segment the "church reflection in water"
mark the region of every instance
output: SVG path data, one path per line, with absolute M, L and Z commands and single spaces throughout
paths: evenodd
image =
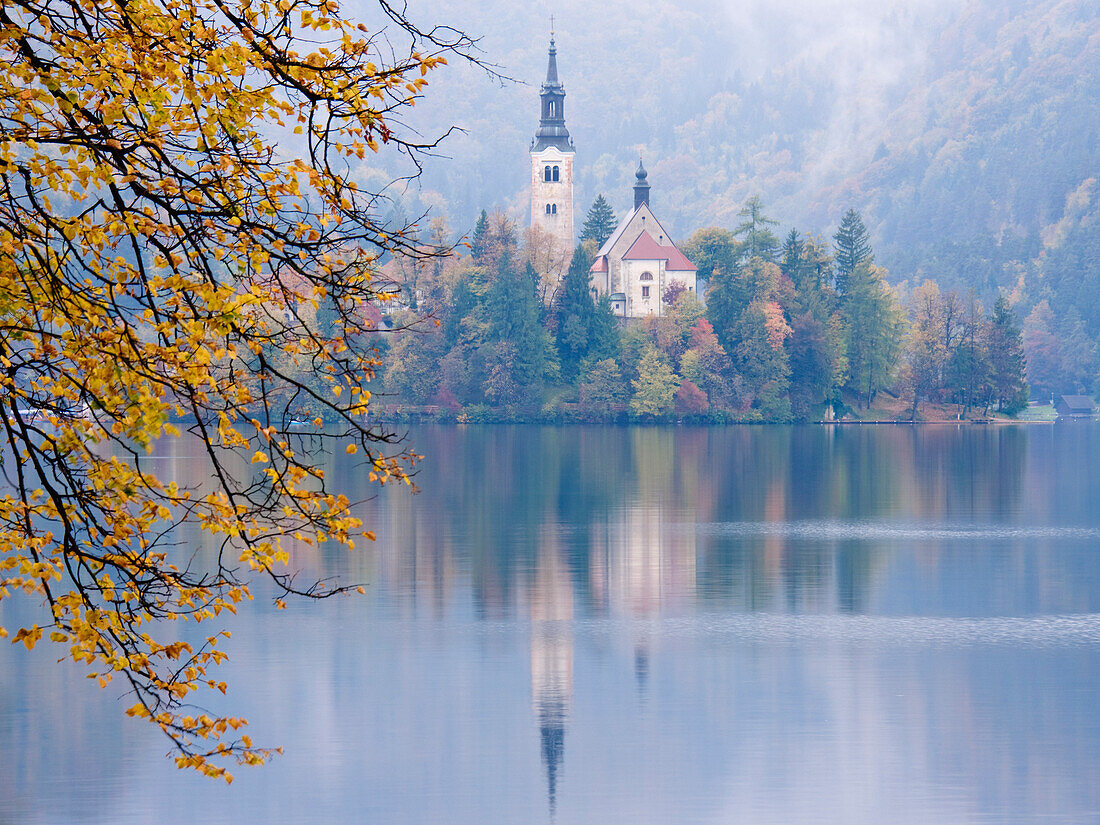
M 532 703 L 539 728 L 542 760 L 547 773 L 549 807 L 552 815 L 556 809 L 558 775 L 564 762 L 565 730 L 573 699 L 573 654 L 572 621 L 574 614 L 574 597 L 568 569 L 559 543 L 551 536 L 540 543 L 534 580 L 530 594 Z
M 683 652 L 670 646 L 668 619 L 696 616 L 765 613 L 818 615 L 875 613 L 887 583 L 904 598 L 924 581 L 984 581 L 1001 570 L 1002 548 L 975 553 L 972 538 L 951 539 L 956 525 L 974 517 L 1005 519 L 1025 505 L 1043 518 L 1066 495 L 1042 480 L 1061 477 L 1044 469 L 1029 486 L 1026 433 L 1007 428 L 975 430 L 894 428 L 874 431 L 818 428 L 639 429 L 629 428 L 426 428 L 414 437 L 432 463 L 420 497 L 386 495 L 369 519 L 385 537 L 369 556 L 376 569 L 335 571 L 365 579 L 378 575 L 391 597 L 384 605 L 404 617 L 444 623 L 466 615 L 510 627 L 516 618 L 527 626 L 533 727 L 529 769 L 542 771 L 551 816 L 565 818 L 566 801 L 594 779 L 567 769 L 566 748 L 582 740 L 576 727 L 581 699 L 608 687 L 591 671 L 593 642 L 621 694 L 625 686 L 649 704 L 661 700 L 653 686 L 666 683 L 663 669 Z M 936 588 L 932 602 L 939 613 L 959 612 L 954 589 Z M 1055 610 L 1093 597 L 1069 578 L 1070 594 L 1044 609 Z M 1020 565 L 1018 589 L 1032 588 L 1034 572 Z M 1041 567 L 1058 559 L 1039 554 L 1034 562 Z M 997 473 L 976 473 L 976 466 L 997 466 Z M 963 566 L 955 547 L 968 547 Z M 1057 568 L 1042 574 L 1061 581 Z
M 638 503 L 616 509 L 605 523 L 594 525 L 589 540 L 587 589 L 595 602 L 603 604 L 610 618 L 623 620 L 624 642 L 633 649 L 634 670 L 639 690 L 644 692 L 656 638 L 654 628 L 657 615 L 670 608 L 692 603 L 695 591 L 695 533 L 666 523 L 661 507 Z M 546 772 L 548 803 L 552 818 L 556 812 L 559 783 L 564 775 L 566 729 L 570 719 L 574 690 L 574 601 L 576 588 L 565 550 L 557 536 L 548 530 L 540 541 L 528 598 L 531 632 L 532 705 L 539 732 L 542 764 Z

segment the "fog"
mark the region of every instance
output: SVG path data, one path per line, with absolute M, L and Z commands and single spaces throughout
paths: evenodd
M 923 74 L 935 41 L 966 5 L 965 0 L 816 0 L 628 4 L 617 0 L 598 5 L 569 0 L 553 6 L 561 74 L 567 90 L 567 122 L 576 142 L 580 172 L 577 199 L 583 205 L 601 190 L 625 204 L 631 164 L 641 154 L 655 170 L 676 149 L 676 128 L 705 116 L 714 96 L 736 85 L 798 76 L 829 92 L 828 110 L 809 114 L 818 133 L 804 167 L 807 182 L 813 189 L 850 170 L 878 145 L 875 137 L 888 113 Z M 550 20 L 543 7 L 494 1 L 449 0 L 437 3 L 412 3 L 407 12 L 421 25 L 450 25 L 478 38 L 482 56 L 510 80 L 502 82 L 477 67 L 457 61 L 434 74 L 425 99 L 406 122 L 419 136 L 436 137 L 454 123 L 466 131 L 442 144 L 442 161 L 430 162 L 405 211 L 412 212 L 422 204 L 445 210 L 458 225 L 469 223 L 480 208 L 504 207 L 522 213 L 528 142 L 537 124 L 537 89 L 544 74 Z M 379 22 L 378 11 L 369 0 L 358 0 L 346 9 L 371 23 Z M 654 188 L 671 185 L 654 175 Z M 380 164 L 390 172 L 392 161 L 384 158 Z
M 423 100 L 402 119 L 402 128 L 429 140 L 457 126 L 403 197 L 402 214 L 416 214 L 426 208 L 446 217 L 455 233 L 467 232 L 481 209 L 502 208 L 525 221 L 530 142 L 538 123 L 538 102 L 553 11 L 567 124 L 577 148 L 575 198 L 578 220 L 599 192 L 622 214 L 629 208 L 633 169 L 640 155 L 650 171 L 654 205 L 679 238 L 707 225 L 731 226 L 746 198 L 759 194 L 782 227 L 829 235 L 848 206 L 861 210 L 877 242 L 899 248 L 911 246 L 918 228 L 940 220 L 968 234 L 988 232 L 992 242 L 1039 233 L 1063 218 L 1064 200 L 1092 174 L 1095 146 L 1064 157 L 1066 122 L 1088 123 L 1097 101 L 1078 80 L 1096 76 L 1098 4 L 1090 0 L 702 0 L 690 3 L 563 0 L 551 7 L 486 0 L 443 0 L 409 4 L 408 15 L 421 26 L 448 25 L 477 37 L 482 57 L 506 79 L 458 59 L 432 74 Z M 383 152 L 355 172 L 375 183 L 411 169 Z M 379 10 L 368 0 L 356 0 L 345 11 L 377 24 Z

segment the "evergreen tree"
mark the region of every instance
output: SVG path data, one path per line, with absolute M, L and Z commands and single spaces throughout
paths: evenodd
M 736 326 L 747 304 L 738 273 L 715 270 L 707 291 L 706 316 L 713 328 L 721 344 L 728 352 L 732 350 L 737 341 L 735 332 Z
M 841 296 L 847 295 L 851 278 L 859 264 L 873 264 L 874 256 L 871 246 L 869 234 L 859 214 L 854 208 L 850 208 L 843 218 L 835 235 L 836 291 Z
M 540 322 L 541 304 L 537 296 L 537 274 L 528 263 L 521 272 L 516 265 L 512 251 L 506 247 L 502 251 L 494 278 L 486 294 L 484 307 L 490 342 L 511 344 L 512 348 L 497 347 L 485 359 L 494 366 L 498 386 L 506 386 L 505 370 L 519 387 L 538 386 L 546 374 L 553 371 L 556 360 L 551 358 L 549 334 Z M 503 398 L 508 394 L 502 391 L 497 394 Z
M 606 416 L 611 414 L 627 400 L 627 390 L 620 369 L 613 358 L 598 360 L 587 373 L 580 389 L 581 404 L 584 410 L 591 415 Z
M 590 269 L 592 261 L 584 243 L 576 248 L 569 268 L 558 291 L 555 308 L 557 336 L 557 345 L 563 376 L 570 381 L 577 376 L 581 363 L 590 350 L 596 311 L 596 305 L 590 288 Z
M 809 416 L 814 406 L 823 403 L 832 391 L 831 378 L 832 374 L 830 344 L 826 327 L 809 311 L 792 320 L 792 332 L 787 345 L 790 369 L 790 396 L 792 411 L 797 418 L 804 419 Z
M 764 215 L 762 200 L 757 196 L 752 196 L 737 214 L 744 219 L 733 232 L 735 237 L 744 238 L 742 242 L 746 254 L 751 258 L 758 257 L 769 262 L 775 262 L 780 246 L 779 240 L 769 227 L 778 225 L 778 222 Z
M 620 331 L 619 322 L 612 309 L 609 294 L 603 294 L 596 303 L 589 336 L 589 347 L 587 357 L 588 361 L 618 358 L 620 353 Z
M 802 282 L 806 273 L 806 248 L 805 241 L 797 230 L 792 228 L 783 241 L 781 261 L 781 269 L 786 276 L 791 279 L 797 289 L 801 289 Z
M 1100 360 L 1096 341 L 1089 335 L 1077 306 L 1075 305 L 1069 308 L 1056 324 L 1061 344 L 1061 358 L 1060 383 L 1065 392 L 1076 394 L 1091 394 L 1095 387 Z
M 471 255 L 475 263 L 484 265 L 486 253 L 488 249 L 490 228 L 487 212 L 483 209 L 480 214 L 471 239 Z
M 617 228 L 618 222 L 610 205 L 601 193 L 599 194 L 587 214 L 580 237 L 582 241 L 591 239 L 595 242 L 598 250 L 607 241 Z
M 860 407 L 871 405 L 879 389 L 889 382 L 895 369 L 905 326 L 904 317 L 893 292 L 885 282 L 882 270 L 865 262 L 858 265 L 851 275 L 848 293 L 843 312 L 847 336 L 847 352 L 849 364 L 849 386 L 856 393 Z
M 1026 367 L 1020 322 L 1003 294 L 996 300 L 988 329 L 989 343 L 988 347 L 991 363 L 991 382 L 993 390 L 993 398 L 999 409 L 1009 415 L 1013 415 L 1025 408 L 1028 401 L 1028 387 L 1025 379 Z

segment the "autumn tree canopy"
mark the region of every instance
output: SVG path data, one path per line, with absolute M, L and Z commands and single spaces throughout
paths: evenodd
M 407 480 L 408 455 L 368 418 L 379 290 L 371 274 L 380 255 L 424 253 L 376 218 L 378 194 L 356 186 L 350 165 L 387 145 L 414 155 L 421 147 L 391 129 L 394 114 L 420 96 L 429 71 L 473 44 L 454 30 L 423 31 L 382 1 L 389 25 L 381 34 L 347 22 L 330 0 L 11 0 L 0 9 L 0 396 L 5 484 L 0 500 L 0 599 L 24 597 L 40 608 L 37 624 L 0 630 L 28 648 L 47 638 L 104 685 L 121 680 L 134 696 L 128 714 L 149 719 L 170 737 L 178 765 L 229 779 L 225 764 L 262 762 L 268 753 L 238 731 L 244 720 L 201 711 L 202 690 L 226 690 L 210 668 L 221 660 L 221 627 L 209 629 L 201 646 L 180 641 L 165 619 L 208 623 L 249 596 L 250 577 L 269 576 L 280 594 L 329 595 L 340 587 L 293 580 L 293 549 L 325 540 L 352 547 L 365 529 L 294 433 L 302 426 L 366 461 L 372 481 Z M 190 438 L 209 467 L 210 484 L 192 490 L 159 479 L 149 470 L 152 444 L 163 437 Z M 213 567 L 198 567 L 178 528 L 198 525 L 219 547 Z M 274 136 L 299 133 L 300 150 L 283 151 Z

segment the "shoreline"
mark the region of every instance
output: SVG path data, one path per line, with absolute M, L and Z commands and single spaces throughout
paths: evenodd
M 452 417 L 438 417 L 430 415 L 402 415 L 393 417 L 379 416 L 379 424 L 434 424 L 446 426 L 569 426 L 660 427 L 701 427 L 714 428 L 744 426 L 757 427 L 828 426 L 937 426 L 952 425 L 957 426 L 1054 425 L 1061 419 L 1016 419 L 1004 418 L 982 419 L 932 419 L 926 420 L 876 419 L 814 420 L 790 421 L 752 421 L 738 420 L 718 421 L 681 418 L 664 420 L 652 420 L 610 419 L 604 420 L 517 418 L 488 418 L 476 420 L 462 420 Z M 1096 418 L 1084 419 L 1062 419 L 1062 423 L 1100 420 Z

